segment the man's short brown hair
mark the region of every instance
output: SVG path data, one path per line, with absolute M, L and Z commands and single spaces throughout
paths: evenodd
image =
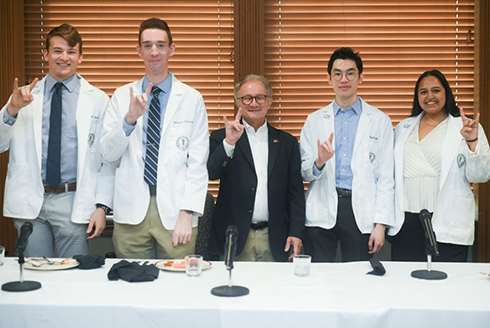
M 59 36 L 66 40 L 70 47 L 75 47 L 79 43 L 79 53 L 82 54 L 82 39 L 77 29 L 74 27 L 66 23 L 52 29 L 48 34 L 46 44 L 46 49 L 49 53 L 50 41 L 53 36 Z

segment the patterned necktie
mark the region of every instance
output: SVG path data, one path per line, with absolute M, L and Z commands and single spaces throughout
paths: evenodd
M 153 96 L 150 105 L 147 126 L 146 156 L 145 161 L 144 180 L 150 186 L 155 186 L 157 181 L 158 156 L 159 154 L 160 130 L 161 115 L 159 95 L 162 90 L 155 86 L 154 85 L 151 92 Z
M 51 104 L 50 122 L 48 146 L 48 150 L 46 168 L 46 181 L 49 186 L 56 189 L 61 180 L 60 166 L 61 144 L 61 130 L 62 108 L 62 91 L 61 89 L 63 85 L 61 82 L 57 82 L 53 88 L 54 90 L 52 97 Z

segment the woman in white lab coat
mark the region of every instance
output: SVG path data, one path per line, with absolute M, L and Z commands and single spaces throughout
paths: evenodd
M 417 81 L 415 87 L 412 115 L 398 124 L 395 131 L 395 226 L 388 231 L 392 237 L 392 261 L 426 261 L 424 232 L 418 216 L 422 209 L 426 209 L 433 214 L 432 221 L 440 255 L 433 258 L 434 261 L 463 262 L 467 260 L 469 247 L 474 242 L 475 202 L 470 183 L 485 182 L 490 178 L 490 154 L 488 142 L 482 127 L 479 123 L 479 114 L 473 119 L 465 116 L 464 112 L 456 106 L 452 92 L 444 75 L 439 70 L 431 70 L 422 74 Z

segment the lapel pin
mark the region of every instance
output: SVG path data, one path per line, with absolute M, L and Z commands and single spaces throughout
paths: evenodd
M 273 143 L 279 143 L 279 140 L 275 139 L 274 138 Z

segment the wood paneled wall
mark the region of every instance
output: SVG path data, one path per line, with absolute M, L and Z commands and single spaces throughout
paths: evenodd
M 7 101 L 12 91 L 13 81 L 15 77 L 19 77 L 19 84 L 25 83 L 24 32 L 24 0 L 2 0 L 0 3 L 0 33 L 1 37 L 0 58 L 0 106 L 3 106 Z M 3 218 L 3 211 L 4 187 L 8 163 L 8 152 L 0 153 L 0 202 L 2 211 L 0 211 L 0 244 L 6 247 L 7 256 L 12 256 L 17 233 L 13 225 L 13 220 Z
M 475 99 L 475 111 L 480 113 L 480 121 L 485 130 L 487 137 L 490 135 L 490 2 L 485 0 L 477 0 L 475 3 Z M 490 262 L 490 182 L 478 185 L 478 216 L 477 233 L 476 237 L 477 241 L 477 255 L 476 260 L 480 262 Z
M 264 74 L 264 0 L 251 0 L 245 1 L 235 0 L 235 32 L 234 49 L 235 81 L 248 74 Z M 0 5 L 0 55 L 0 107 L 5 104 L 11 92 L 13 79 L 18 76 L 21 84 L 25 82 L 24 37 L 24 0 L 1 0 Z M 481 113 L 481 122 L 488 136 L 490 131 L 490 2 L 483 0 L 476 0 L 475 15 L 475 110 Z M 479 216 L 477 238 L 477 261 L 490 262 L 490 184 L 486 183 L 478 186 L 479 200 Z M 12 224 L 12 220 L 5 219 L 0 212 L 0 245 L 6 245 L 8 255 L 12 255 L 16 234 Z M 8 153 L 2 153 L 0 157 L 0 203 L 3 209 L 4 184 L 8 162 Z
M 234 15 L 235 23 L 234 46 L 235 82 L 237 82 L 243 77 L 249 74 L 264 75 L 264 0 L 249 0 L 245 1 L 239 0 L 235 0 L 235 6 Z

